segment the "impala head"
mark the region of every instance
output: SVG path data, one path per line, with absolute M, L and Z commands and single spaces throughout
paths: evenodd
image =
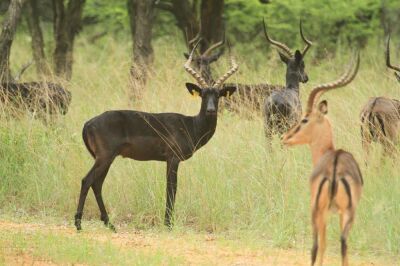
M 297 50 L 293 53 L 290 48 L 286 45 L 280 42 L 274 40 L 269 37 L 266 26 L 265 22 L 263 19 L 264 33 L 266 38 L 269 43 L 275 46 L 281 50 L 278 52 L 282 61 L 287 65 L 286 77 L 290 79 L 295 79 L 299 82 L 306 83 L 308 80 L 308 76 L 305 70 L 304 58 L 307 52 L 312 45 L 312 42 L 305 38 L 303 34 L 302 26 L 302 22 L 300 19 L 300 34 L 302 39 L 306 45 L 303 50 L 304 51 Z
M 357 56 L 355 66 L 351 66 L 345 74 L 343 74 L 341 78 L 334 82 L 320 85 L 314 88 L 310 94 L 308 99 L 306 111 L 303 115 L 301 121 L 287 132 L 283 137 L 283 144 L 290 146 L 302 144 L 309 144 L 314 140 L 328 137 L 331 138 L 331 125 L 326 115 L 328 112 L 328 105 L 326 99 L 318 103 L 318 101 L 322 94 L 330 90 L 343 87 L 351 82 L 356 76 L 359 66 L 360 59 L 358 54 Z
M 394 74 L 398 81 L 400 82 L 400 67 L 391 65 L 390 60 L 390 36 L 389 34 L 387 41 L 386 58 L 386 65 L 391 69 L 395 70 L 395 72 Z
M 197 69 L 208 83 L 214 82 L 213 81 L 210 67 L 211 63 L 216 62 L 224 52 L 223 47 L 225 43 L 225 36 L 223 36 L 222 40 L 210 46 L 205 52 L 201 53 L 197 53 L 197 55 L 193 55 L 192 62 L 195 66 L 195 69 Z M 188 41 L 187 45 L 190 51 L 192 49 L 196 41 L 200 40 L 199 33 L 194 39 Z M 185 59 L 189 59 L 189 53 L 184 53 Z M 218 48 L 222 48 L 219 51 Z
M 307 73 L 305 71 L 305 65 L 303 60 L 303 56 L 299 50 L 296 50 L 293 58 L 290 58 L 280 52 L 278 52 L 282 61 L 287 65 L 286 76 L 288 78 L 294 78 L 303 83 L 307 83 L 309 78 L 308 77 Z
M 185 70 L 195 78 L 198 83 L 198 85 L 191 83 L 186 83 L 186 86 L 190 94 L 195 95 L 193 96 L 199 95 L 202 99 L 202 110 L 205 110 L 206 115 L 216 115 L 218 111 L 218 102 L 220 97 L 230 96 L 232 94 L 236 91 L 236 87 L 232 87 L 220 89 L 225 81 L 238 70 L 238 66 L 231 56 L 231 69 L 221 76 L 217 81 L 212 84 L 209 83 L 200 75 L 193 69 L 190 66 L 193 56 L 193 54 L 199 44 L 199 40 L 192 50 L 187 61 L 184 66 Z

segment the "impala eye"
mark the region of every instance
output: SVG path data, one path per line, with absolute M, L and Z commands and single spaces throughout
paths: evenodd
M 308 120 L 309 119 L 305 118 L 301 120 L 301 123 L 305 124 L 306 122 L 307 124 Z

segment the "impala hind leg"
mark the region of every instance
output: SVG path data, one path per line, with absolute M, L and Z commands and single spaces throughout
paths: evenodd
M 174 159 L 174 160 L 167 161 L 167 174 L 166 195 L 166 205 L 165 218 L 164 223 L 167 227 L 172 228 L 172 225 L 171 220 L 173 212 L 177 187 L 177 174 L 179 163 L 179 161 Z
M 319 242 L 320 252 L 319 261 L 318 265 L 322 266 L 323 262 L 324 255 L 326 248 L 326 218 L 324 213 L 321 213 L 318 223 L 319 235 Z
M 347 244 L 347 240 L 349 232 L 352 226 L 354 219 L 354 210 L 348 210 L 340 215 L 341 238 L 341 245 L 342 265 L 344 266 L 348 266 Z
M 81 222 L 83 211 L 83 209 L 85 201 L 90 185 L 87 185 L 89 182 L 90 184 L 94 181 L 92 181 L 94 174 L 96 166 L 96 164 L 95 164 L 84 178 L 82 179 L 81 188 L 78 205 L 76 214 L 75 215 L 75 225 L 78 231 L 82 229 L 81 226 Z
M 103 221 L 106 227 L 110 228 L 112 231 L 116 232 L 115 226 L 114 225 L 110 223 L 108 215 L 103 201 L 102 194 L 102 187 L 106 176 L 110 167 L 111 163 L 110 163 L 106 169 L 104 171 L 103 175 L 96 179 L 93 183 L 92 187 L 98 206 L 101 213 L 101 221 Z
M 311 187 L 312 197 L 312 217 L 313 239 L 313 246 L 311 252 L 311 265 L 315 265 L 318 257 L 318 265 L 322 265 L 324 253 L 326 248 L 326 222 L 328 214 L 329 204 L 329 193 L 328 178 L 324 177 L 326 178 L 322 178 L 317 182 L 313 182 Z
M 324 254 L 326 249 L 326 216 L 324 212 L 319 212 L 317 209 L 313 214 L 313 238 L 312 257 L 312 261 L 311 265 L 315 265 L 315 263 L 318 256 L 318 265 L 322 265 L 323 261 Z
M 75 217 L 75 225 L 78 231 L 81 230 L 81 221 L 83 213 L 83 210 L 85 202 L 88 192 L 89 188 L 93 185 L 93 183 L 99 179 L 104 179 L 111 164 L 112 160 L 106 160 L 96 159 L 94 165 L 85 177 L 82 179 L 81 188 L 78 205 L 77 210 Z
M 271 150 L 272 148 L 272 143 L 274 132 L 274 125 L 273 121 L 271 121 L 269 117 L 265 117 L 264 122 L 264 132 L 266 139 L 266 145 L 268 150 Z
M 313 237 L 313 245 L 311 251 L 311 265 L 313 266 L 315 263 L 317 257 L 318 251 L 318 230 L 317 226 L 313 221 L 312 225 Z
M 271 151 L 272 149 L 272 143 L 273 137 L 273 133 L 271 129 L 265 129 L 266 145 L 266 149 L 267 147 L 268 151 Z

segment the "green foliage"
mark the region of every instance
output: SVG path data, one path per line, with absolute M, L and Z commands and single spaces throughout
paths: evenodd
M 269 45 L 265 45 L 265 40 L 262 34 L 262 19 L 265 18 L 271 37 L 283 42 L 295 49 L 303 48 L 299 33 L 299 20 L 302 18 L 306 36 L 313 40 L 316 45 L 311 52 L 316 54 L 320 57 L 328 53 L 334 53 L 341 47 L 364 47 L 371 41 L 381 40 L 390 23 L 393 34 L 400 34 L 400 27 L 398 22 L 400 11 L 400 2 L 395 0 L 354 0 L 350 1 L 336 0 L 329 1 L 309 0 L 298 1 L 292 0 L 272 1 L 268 4 L 262 4 L 257 0 L 226 0 L 224 18 L 226 23 L 227 35 L 234 44 L 240 46 L 240 50 L 244 53 L 248 53 L 255 49 L 270 49 Z M 88 18 L 94 18 L 94 22 L 110 32 L 123 29 L 125 33 L 129 31 L 128 14 L 126 8 L 126 1 L 119 0 L 111 2 L 100 0 L 89 0 L 86 5 L 84 14 Z M 175 18 L 170 12 L 158 10 L 154 30 L 154 38 L 164 38 L 172 35 L 182 37 L 180 31 L 177 27 Z
M 127 8 L 127 1 L 125 0 L 106 1 L 100 0 L 87 0 L 84 9 L 83 13 L 87 23 L 94 24 L 100 24 L 104 26 L 104 30 L 115 33 L 116 31 L 120 31 L 124 29 L 129 29 L 129 20 Z
M 262 4 L 257 0 L 225 0 L 224 18 L 226 23 L 227 35 L 233 44 L 240 46 L 239 50 L 246 54 L 255 49 L 271 49 L 266 43 L 262 33 L 262 19 L 265 18 L 271 37 L 284 42 L 294 49 L 302 49 L 302 44 L 299 34 L 299 19 L 303 19 L 305 33 L 317 45 L 310 51 L 320 57 L 334 53 L 342 47 L 364 47 L 370 42 L 381 41 L 384 34 L 388 34 L 389 27 L 393 35 L 400 36 L 400 26 L 398 22 L 400 18 L 400 1 L 394 0 L 351 0 L 347 1 L 341 0 L 324 1 L 316 0 L 273 0 L 268 4 Z M 123 40 L 129 31 L 129 20 L 126 0 L 107 1 L 103 0 L 87 0 L 84 9 L 84 31 L 93 33 L 94 29 L 99 33 L 104 31 Z M 167 11 L 158 10 L 154 27 L 154 39 L 172 36 L 179 36 L 183 42 L 182 34 L 178 28 L 173 14 Z M 40 0 L 39 5 L 42 20 L 48 21 L 52 20 L 51 0 Z M 23 22 L 19 29 L 27 33 L 27 26 Z M 46 27 L 45 31 L 51 31 L 53 27 Z M 44 35 L 52 35 L 50 32 Z
M 375 37 L 382 37 L 383 33 L 383 29 L 381 25 L 382 14 L 384 5 L 380 0 L 347 1 L 339 0 L 328 1 L 310 0 L 301 1 L 293 0 L 272 1 L 269 5 L 263 5 L 255 0 L 250 1 L 236 0 L 227 0 L 226 3 L 225 15 L 228 26 L 228 30 L 232 38 L 235 38 L 236 42 L 248 45 L 252 42 L 264 43 L 264 37 L 256 34 L 262 32 L 262 18 L 265 18 L 270 35 L 274 38 L 287 44 L 295 49 L 301 49 L 299 31 L 299 20 L 302 19 L 306 35 L 318 45 L 315 50 L 317 54 L 321 54 L 325 51 L 330 52 L 335 52 L 338 47 L 342 45 L 354 47 L 364 47 Z M 385 11 L 390 14 L 395 12 L 399 13 L 400 5 L 398 1 L 386 1 Z M 399 29 L 398 23 L 392 23 L 392 28 Z

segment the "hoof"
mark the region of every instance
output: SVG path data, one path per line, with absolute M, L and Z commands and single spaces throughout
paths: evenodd
M 76 219 L 75 221 L 75 225 L 78 232 L 80 232 L 82 229 L 81 224 L 81 220 L 80 219 Z
M 75 223 L 74 223 L 76 228 L 78 232 L 82 230 L 81 223 L 82 213 L 76 213 L 74 217 L 75 221 Z
M 116 233 L 116 229 L 114 225 L 113 224 L 109 222 L 105 222 L 105 226 L 111 230 L 112 232 Z
M 169 230 L 171 231 L 173 228 L 173 224 L 169 221 L 165 221 L 164 224 L 168 229 Z

